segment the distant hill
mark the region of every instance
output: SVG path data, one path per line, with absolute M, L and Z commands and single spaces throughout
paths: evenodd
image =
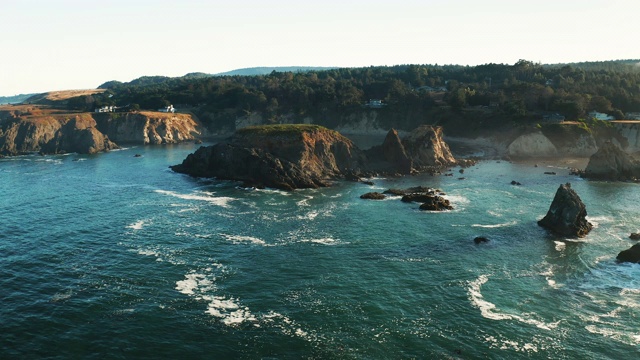
M 21 95 L 9 96 L 4 96 L 0 97 L 0 104 L 13 104 L 20 103 L 24 101 L 30 97 L 35 95 L 37 94 L 19 94 Z
M 337 69 L 337 67 L 318 67 L 296 66 L 289 67 L 260 67 L 246 68 L 238 69 L 226 72 L 214 74 L 216 76 L 246 76 L 265 75 L 269 74 L 274 71 L 279 72 L 298 72 L 319 71 Z
M 91 95 L 105 92 L 105 89 L 87 89 L 83 90 L 72 90 L 54 91 L 45 93 L 37 94 L 32 94 L 25 99 L 24 102 L 29 102 L 35 104 L 50 104 L 51 102 L 62 101 L 72 98 L 85 95 Z
M 199 72 L 192 72 L 180 77 L 154 76 L 143 76 L 126 83 L 118 81 L 108 81 L 97 87 L 100 89 L 112 89 L 124 86 L 136 86 L 141 87 L 152 86 L 174 82 L 186 81 L 223 76 L 251 76 L 268 75 L 274 71 L 279 72 L 287 72 L 302 73 L 312 71 L 321 71 L 339 69 L 336 67 L 320 67 L 298 66 L 292 66 L 290 67 L 259 67 L 238 69 L 222 73 L 210 74 Z

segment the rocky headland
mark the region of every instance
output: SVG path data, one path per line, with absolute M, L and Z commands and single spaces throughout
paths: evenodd
M 183 114 L 167 114 L 152 112 L 126 113 L 61 113 L 42 109 L 34 106 L 30 107 L 23 107 L 0 110 L 0 155 L 13 156 L 28 153 L 52 154 L 73 152 L 87 154 L 107 151 L 118 148 L 120 144 L 161 144 L 192 140 L 203 133 L 201 128 L 191 115 Z
M 457 164 L 448 147 L 442 139 L 442 129 L 437 127 L 423 126 L 417 129 L 407 139 L 400 139 L 396 131 L 390 130 L 383 144 L 366 151 L 359 149 L 353 142 L 336 131 L 315 125 L 290 124 L 257 126 L 240 129 L 226 141 L 207 147 L 202 147 L 185 159 L 182 164 L 171 167 L 174 171 L 198 177 L 211 177 L 242 181 L 251 186 L 268 187 L 290 190 L 298 188 L 313 188 L 329 186 L 333 180 L 343 179 L 356 180 L 362 177 L 377 174 L 406 174 L 416 171 L 435 170 Z
M 32 118 L 11 118 L 0 121 L 0 154 L 7 156 L 36 152 L 47 154 L 74 152 L 90 154 L 119 148 L 114 142 L 97 129 L 95 120 L 90 116 L 82 114 L 70 117 L 43 116 Z

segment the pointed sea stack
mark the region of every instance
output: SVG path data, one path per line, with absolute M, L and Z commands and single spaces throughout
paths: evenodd
M 401 174 L 407 174 L 411 173 L 413 163 L 411 159 L 407 154 L 400 138 L 396 130 L 392 128 L 387 134 L 382 145 L 382 149 L 385 160 L 394 165 Z
M 538 225 L 546 228 L 560 235 L 574 237 L 583 237 L 587 235 L 592 228 L 594 226 L 586 220 L 586 207 L 577 194 L 571 187 L 570 182 L 560 186 L 557 191 L 550 207 L 546 215 L 542 220 L 538 221 Z
M 425 167 L 444 167 L 458 164 L 457 163 L 443 137 L 442 127 L 436 126 L 423 125 L 413 130 L 407 137 L 403 139 L 403 144 L 408 156 L 412 159 L 413 164 L 416 168 Z

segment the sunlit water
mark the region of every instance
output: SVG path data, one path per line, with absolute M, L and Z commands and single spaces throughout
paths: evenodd
M 640 265 L 616 264 L 614 256 L 634 243 L 626 237 L 640 228 L 640 188 L 636 184 L 588 182 L 569 175 L 567 170 L 488 161 L 451 176 L 418 176 L 399 179 L 373 179 L 375 186 L 341 182 L 330 188 L 292 192 L 236 189 L 236 183 L 194 179 L 168 170 L 196 148 L 191 144 L 162 147 L 138 147 L 97 155 L 25 156 L 0 160 L 0 358 L 325 358 L 370 359 L 406 358 L 579 359 L 633 358 L 640 355 Z M 585 203 L 595 228 L 584 240 L 568 241 L 552 236 L 535 224 L 546 212 L 559 185 L 569 181 Z M 417 185 L 436 187 L 445 191 L 455 210 L 439 213 L 420 212 L 417 204 L 402 203 L 397 197 L 382 201 L 360 200 L 362 193 Z M 487 236 L 489 244 L 474 245 L 474 236 Z M 511 180 L 522 182 L 522 186 L 510 186 Z M 542 174 L 551 170 L 559 175 Z

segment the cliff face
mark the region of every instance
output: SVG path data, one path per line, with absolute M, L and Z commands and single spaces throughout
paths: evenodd
M 342 177 L 344 170 L 361 168 L 365 162 L 364 154 L 348 139 L 336 132 L 317 126 L 301 125 L 251 127 L 240 130 L 226 142 L 207 147 L 202 147 L 185 159 L 182 164 L 171 167 L 175 171 L 199 177 L 216 177 L 222 179 L 240 180 L 252 185 L 271 187 L 290 190 L 297 188 L 315 188 L 329 185 L 328 181 Z
M 619 132 L 621 136 L 627 140 L 628 144 L 625 149 L 626 151 L 631 152 L 636 152 L 640 151 L 640 123 L 636 122 L 614 122 L 615 129 Z
M 541 133 L 537 132 L 534 133 L 523 135 L 515 139 L 507 148 L 507 152 L 509 156 L 518 157 L 549 157 L 558 155 L 558 151 L 551 141 Z
M 155 144 L 173 143 L 194 139 L 194 136 L 201 134 L 199 126 L 191 116 L 186 114 L 167 114 L 150 112 L 132 113 L 114 113 L 94 114 L 90 113 L 72 114 L 56 114 L 44 115 L 36 109 L 28 116 L 18 111 L 8 111 L 0 112 L 0 154 L 9 156 L 32 152 L 55 153 L 75 152 L 80 153 L 94 153 L 119 148 L 116 143 Z
M 114 141 L 120 143 L 151 144 L 160 144 L 175 143 L 195 139 L 195 136 L 202 135 L 200 128 L 194 119 L 189 114 L 177 114 L 153 112 L 140 112 L 138 113 L 114 113 L 96 114 L 95 117 L 98 125 L 98 129 Z
M 565 156 L 588 157 L 597 151 L 596 139 L 590 133 L 586 132 L 579 128 L 575 127 L 567 129 L 559 129 L 543 132 L 538 131 L 522 135 L 518 137 L 509 144 L 507 148 L 507 155 L 514 157 L 546 157 Z
M 54 153 L 76 152 L 81 153 L 94 153 L 114 149 L 118 146 L 97 130 L 95 120 L 89 116 L 84 116 L 82 114 L 71 118 L 59 118 L 51 116 L 45 116 L 27 119 L 15 118 L 8 118 L 0 122 L 0 154 L 7 155 L 16 155 L 31 152 Z

